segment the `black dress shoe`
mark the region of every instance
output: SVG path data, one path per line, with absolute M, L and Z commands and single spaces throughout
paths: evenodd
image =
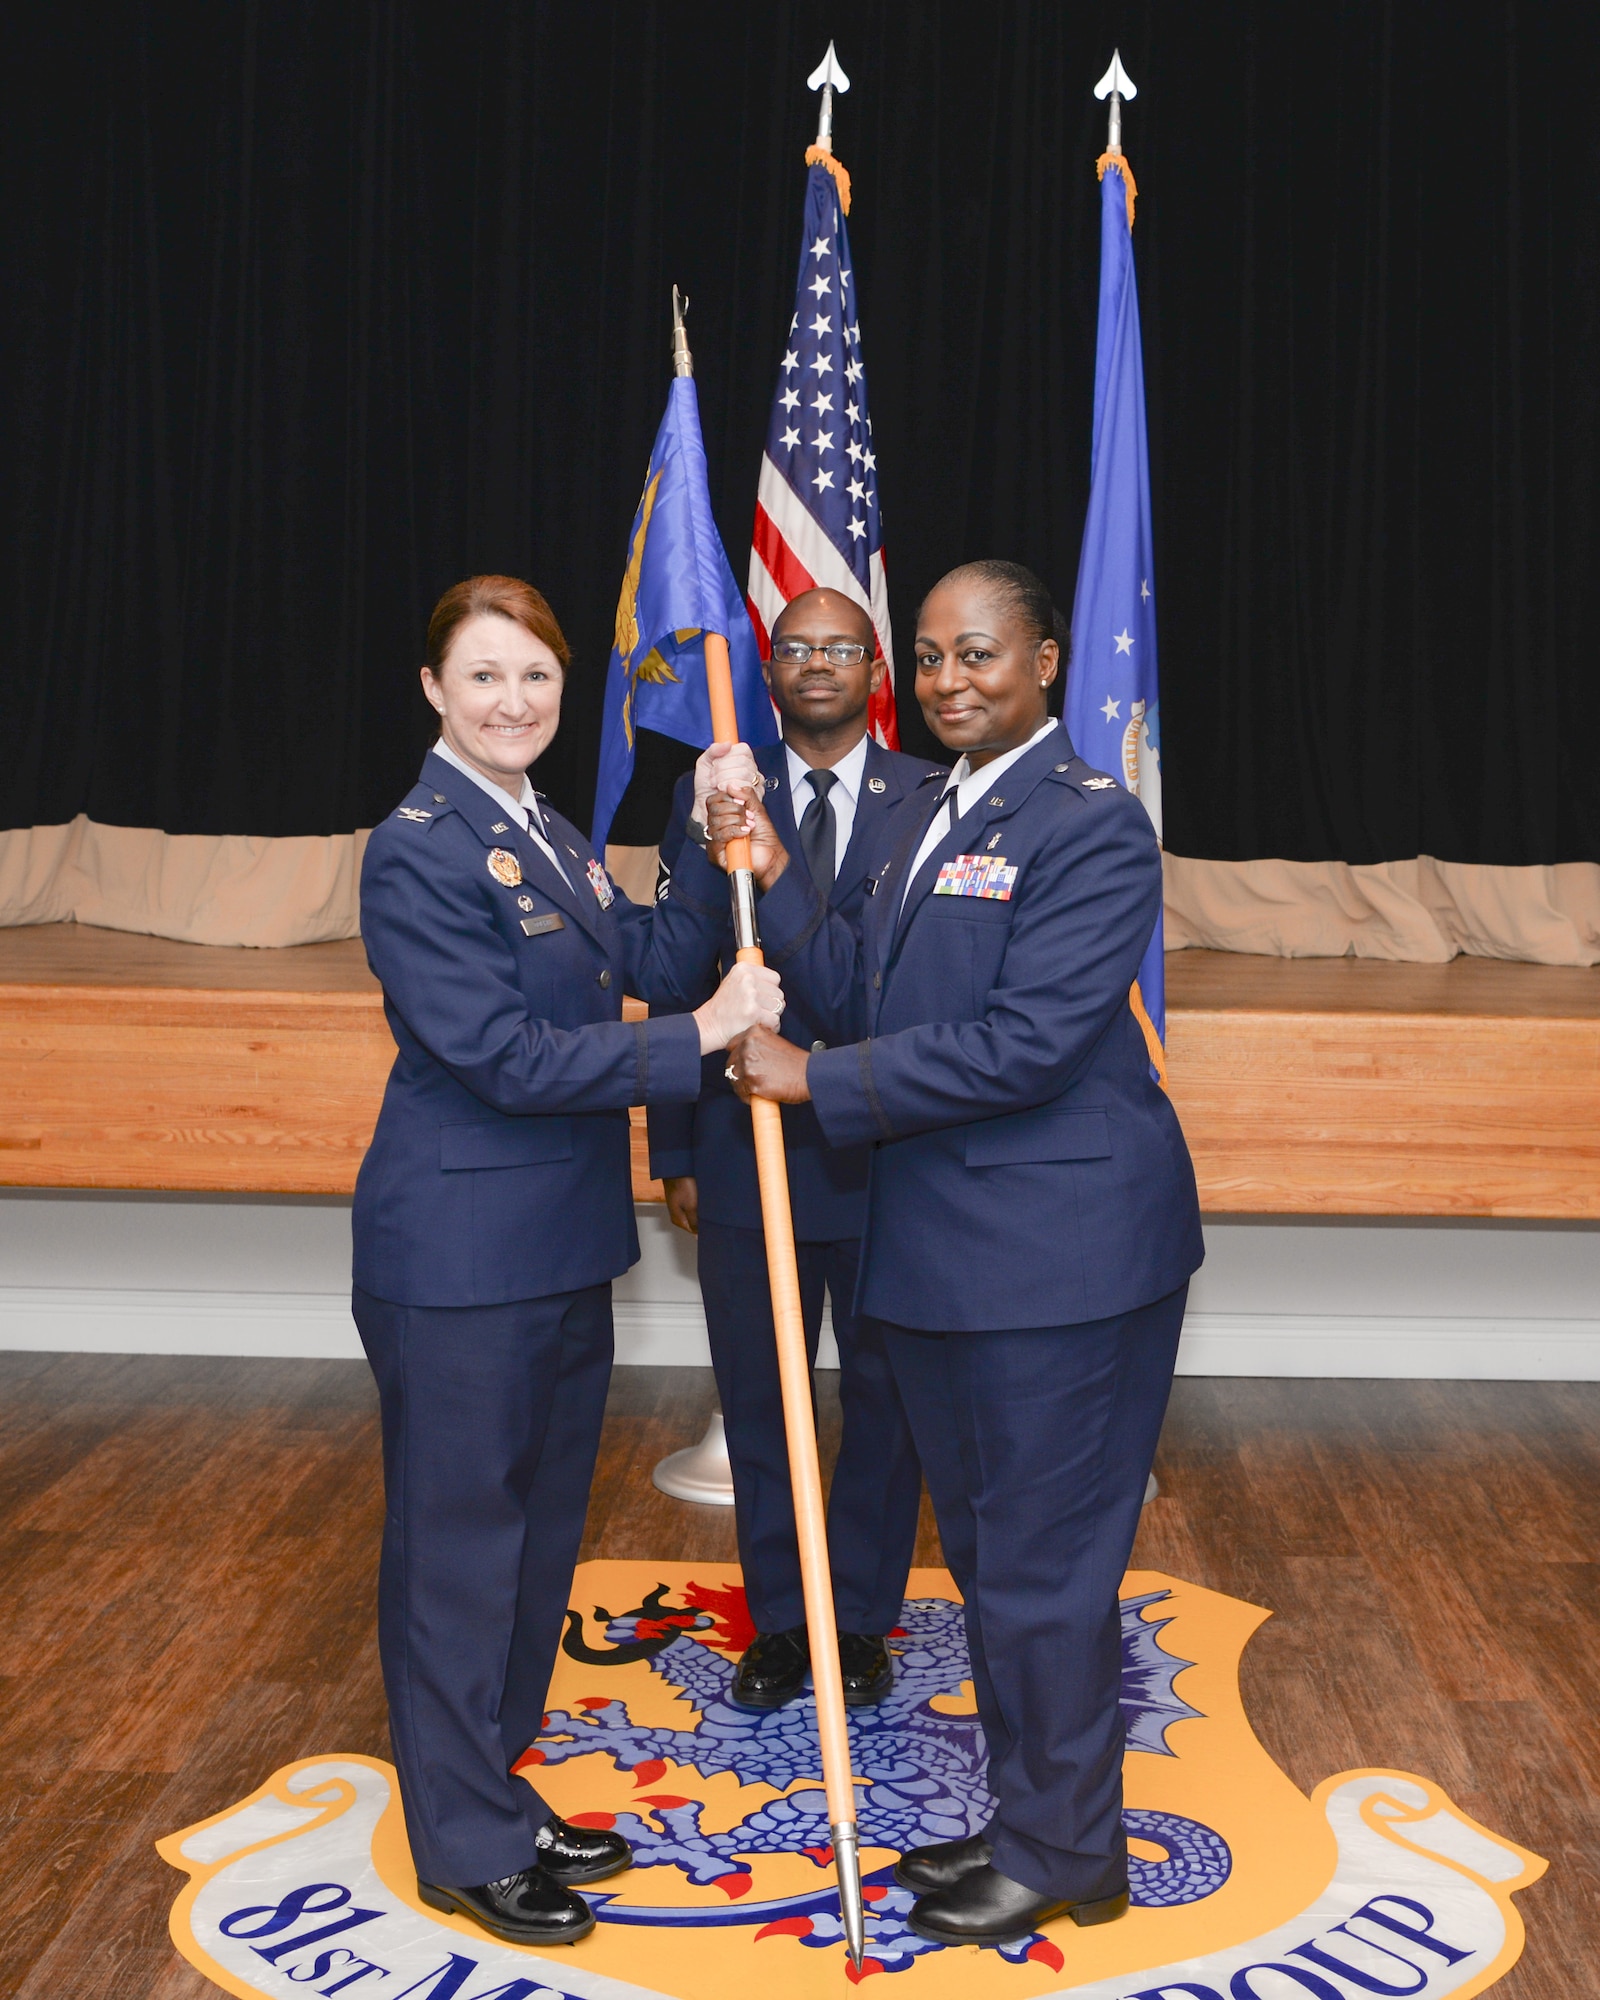
M 419 1898 L 431 1908 L 469 1918 L 494 1937 L 511 1944 L 539 1947 L 574 1943 L 593 1931 L 596 1921 L 585 1900 L 536 1866 L 478 1887 L 455 1888 L 438 1886 L 418 1880 Z
M 572 1825 L 554 1816 L 536 1834 L 539 1870 L 567 1888 L 605 1879 L 632 1867 L 632 1851 L 627 1841 L 613 1831 Z
M 1126 1888 L 1090 1900 L 1080 1901 L 1042 1895 L 1006 1876 L 989 1864 L 967 1873 L 950 1887 L 925 1895 L 914 1904 L 907 1921 L 917 1935 L 945 1945 L 996 1945 L 1022 1938 L 1063 1914 L 1084 1926 L 1112 1921 L 1124 1915 L 1130 1902 Z
M 900 1885 L 923 1895 L 949 1888 L 966 1876 L 991 1864 L 994 1850 L 983 1834 L 974 1834 L 962 1840 L 933 1844 L 909 1851 L 901 1857 L 895 1868 L 895 1876 Z
M 759 1634 L 740 1659 L 731 1685 L 730 1698 L 735 1706 L 756 1711 L 780 1708 L 801 1692 L 809 1666 L 809 1646 L 805 1625 L 777 1633 Z
M 894 1684 L 893 1660 L 882 1636 L 840 1632 L 838 1638 L 844 1701 L 847 1706 L 871 1705 L 882 1700 Z

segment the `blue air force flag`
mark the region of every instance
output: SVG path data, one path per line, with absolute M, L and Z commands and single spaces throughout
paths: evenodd
M 1147 439 L 1138 300 L 1131 238 L 1133 181 L 1118 154 L 1101 159 L 1101 257 L 1090 491 L 1072 617 L 1073 653 L 1066 687 L 1064 718 L 1075 746 L 1089 762 L 1116 775 L 1146 806 L 1159 839 L 1162 834 L 1159 699 Z M 1160 917 L 1139 973 L 1139 994 L 1158 1041 L 1164 1042 L 1164 936 Z
M 613 818 L 633 773 L 637 729 L 641 726 L 703 749 L 713 741 L 703 637 L 708 630 L 727 637 L 741 739 L 752 745 L 776 741 L 776 720 L 763 682 L 756 639 L 712 516 L 695 383 L 687 375 L 673 380 L 632 529 L 606 684 L 592 842 L 601 852 Z

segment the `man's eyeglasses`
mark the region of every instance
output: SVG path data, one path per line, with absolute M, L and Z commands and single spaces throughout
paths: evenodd
M 815 646 L 801 639 L 788 639 L 774 642 L 771 648 L 771 658 L 784 664 L 805 666 L 815 654 L 820 653 L 833 665 L 840 667 L 853 666 L 862 663 L 867 657 L 867 646 L 857 642 L 830 642 L 824 645 Z

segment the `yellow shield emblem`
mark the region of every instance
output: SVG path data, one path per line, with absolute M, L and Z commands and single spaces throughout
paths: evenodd
M 172 1935 L 186 1958 L 235 1995 L 334 1991 L 338 1979 L 435 2000 L 744 2000 L 841 1992 L 843 1979 L 902 1973 L 896 2000 L 1068 2000 L 1439 2000 L 1481 1992 L 1517 1959 L 1523 1933 L 1511 1896 L 1543 1872 L 1544 1862 L 1472 1821 L 1426 1778 L 1368 1769 L 1331 1776 L 1308 1799 L 1269 1758 L 1244 1717 L 1237 1674 L 1242 1650 L 1266 1611 L 1158 1572 L 1129 1574 L 1122 1595 L 1125 1792 L 1133 1907 L 1122 1921 L 1080 1931 L 1066 1919 L 998 1948 L 947 1950 L 915 1937 L 891 1865 L 903 1847 L 963 1836 L 987 1819 L 982 1757 L 955 1589 L 944 1571 L 913 1571 L 899 1631 L 896 1687 L 880 1707 L 851 1715 L 868 1916 L 867 1963 L 858 1977 L 845 1961 L 809 1698 L 758 1716 L 724 1702 L 732 1662 L 751 1634 L 737 1568 L 597 1561 L 580 1567 L 543 1731 L 521 1762 L 559 1814 L 620 1830 L 634 1846 L 636 1867 L 587 1893 L 601 1923 L 578 1947 L 542 1953 L 508 1947 L 419 1903 L 392 1771 L 372 1758 L 327 1756 L 288 1766 L 242 1804 L 158 1843 L 164 1858 L 191 1876 L 173 1912 Z

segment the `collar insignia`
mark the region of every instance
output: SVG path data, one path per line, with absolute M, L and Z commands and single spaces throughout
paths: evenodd
M 497 835 L 505 833 L 509 830 L 507 823 L 500 821 L 492 824 L 490 830 L 493 833 Z
M 886 789 L 886 782 L 880 778 L 875 777 L 867 779 L 867 789 L 876 794 L 882 794 Z

